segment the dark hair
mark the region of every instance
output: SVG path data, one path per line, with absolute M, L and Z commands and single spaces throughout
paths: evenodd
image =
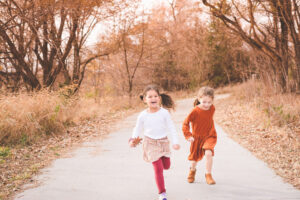
M 153 90 L 157 92 L 157 93 L 161 98 L 161 103 L 164 108 L 171 109 L 175 109 L 175 104 L 173 100 L 169 95 L 164 93 L 160 94 L 159 89 L 157 85 L 152 84 L 147 86 L 146 86 L 143 92 L 144 93 L 140 95 L 140 99 L 143 100 L 144 100 L 144 98 L 147 94 L 148 91 Z
M 197 99 L 199 98 L 195 99 L 194 104 L 193 102 L 194 107 L 200 104 L 199 100 Z
M 200 104 L 200 103 L 199 99 L 203 97 L 204 96 L 208 96 L 212 98 L 213 100 L 214 98 L 214 89 L 210 87 L 206 86 L 202 87 L 199 90 L 198 95 L 193 104 L 195 105 L 193 106 L 196 106 Z

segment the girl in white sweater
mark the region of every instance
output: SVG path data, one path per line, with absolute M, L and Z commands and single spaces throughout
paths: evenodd
M 169 141 L 167 137 L 168 133 L 170 133 L 172 141 L 172 145 L 173 149 L 178 150 L 180 149 L 180 145 L 178 143 L 177 133 L 169 112 L 167 109 L 174 109 L 174 103 L 172 99 L 169 95 L 164 94 L 160 94 L 157 85 L 150 85 L 145 88 L 143 95 L 140 96 L 143 101 L 147 104 L 148 108 L 139 114 L 135 128 L 134 128 L 132 137 L 129 141 L 129 145 L 134 148 L 138 142 L 139 144 L 139 136 L 142 132 L 144 134 L 143 151 L 143 157 L 146 162 L 151 162 L 153 166 L 155 174 L 155 179 L 157 184 L 159 195 L 159 200 L 167 200 L 163 172 L 164 168 L 166 170 L 170 168 L 170 148 Z

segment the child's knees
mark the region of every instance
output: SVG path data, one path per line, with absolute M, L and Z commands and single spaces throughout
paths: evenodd
M 212 157 L 213 154 L 211 150 L 205 150 L 205 156 L 208 157 Z
M 170 169 L 170 165 L 165 165 L 163 166 L 164 170 L 166 170 Z
M 170 161 L 166 161 L 168 162 L 163 162 L 163 169 L 166 170 L 170 169 L 171 164 Z

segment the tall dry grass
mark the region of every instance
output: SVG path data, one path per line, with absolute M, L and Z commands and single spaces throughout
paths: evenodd
M 293 93 L 279 93 L 274 90 L 269 86 L 258 80 L 250 80 L 246 82 L 232 86 L 227 86 L 217 91 L 220 93 L 224 93 L 229 92 L 242 102 L 247 102 L 261 111 L 265 114 L 266 120 L 266 126 L 274 125 L 279 126 L 297 126 L 300 120 L 300 95 Z
M 128 109 L 129 107 L 127 97 L 106 97 L 100 98 L 90 93 L 70 98 L 61 91 L 57 92 L 40 91 L 42 92 L 27 94 L 29 93 L 23 93 L 16 95 L 0 96 L 0 145 L 12 145 L 19 144 L 26 145 L 37 141 L 42 138 L 49 137 L 50 135 L 63 133 L 66 127 L 76 125 L 87 120 L 92 120 L 95 118 L 123 109 Z M 133 100 L 133 104 L 137 104 L 137 102 Z

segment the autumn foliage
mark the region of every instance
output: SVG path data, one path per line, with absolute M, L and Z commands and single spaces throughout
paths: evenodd
M 141 93 L 146 84 L 155 83 L 163 90 L 179 94 L 192 92 L 204 84 L 217 88 L 227 86 L 222 90 L 234 94 L 232 101 L 220 105 L 225 114 L 232 119 L 232 125 L 221 120 L 222 125 L 251 131 L 246 134 L 239 132 L 232 136 L 237 138 L 259 157 L 263 158 L 263 153 L 255 149 L 253 143 L 258 142 L 266 151 L 270 149 L 266 163 L 280 163 L 271 167 L 276 168 L 278 174 L 288 179 L 299 174 L 299 161 L 297 153 L 299 149 L 299 129 L 300 53 L 300 23 L 299 0 L 249 0 L 245 1 L 233 0 L 204 0 L 200 1 L 184 0 L 170 0 L 151 8 L 144 8 L 140 1 L 134 0 L 119 1 L 106 0 L 0 0 L 0 165 L 10 159 L 13 154 L 11 148 L 25 147 L 22 155 L 27 155 L 29 149 L 40 141 L 54 143 L 51 139 L 64 135 L 72 127 L 76 127 L 95 119 L 101 120 L 106 116 L 143 105 L 136 97 Z M 4 186 L 13 182 L 11 172 L 7 172 Z M 5 194 L 0 194 L 6 197 L 13 189 L 6 187 Z M 224 105 L 236 109 L 228 113 Z M 300 182 L 293 178 L 292 183 L 298 187 Z M 25 173 L 25 179 L 31 176 Z M 20 169 L 19 173 L 25 172 Z

